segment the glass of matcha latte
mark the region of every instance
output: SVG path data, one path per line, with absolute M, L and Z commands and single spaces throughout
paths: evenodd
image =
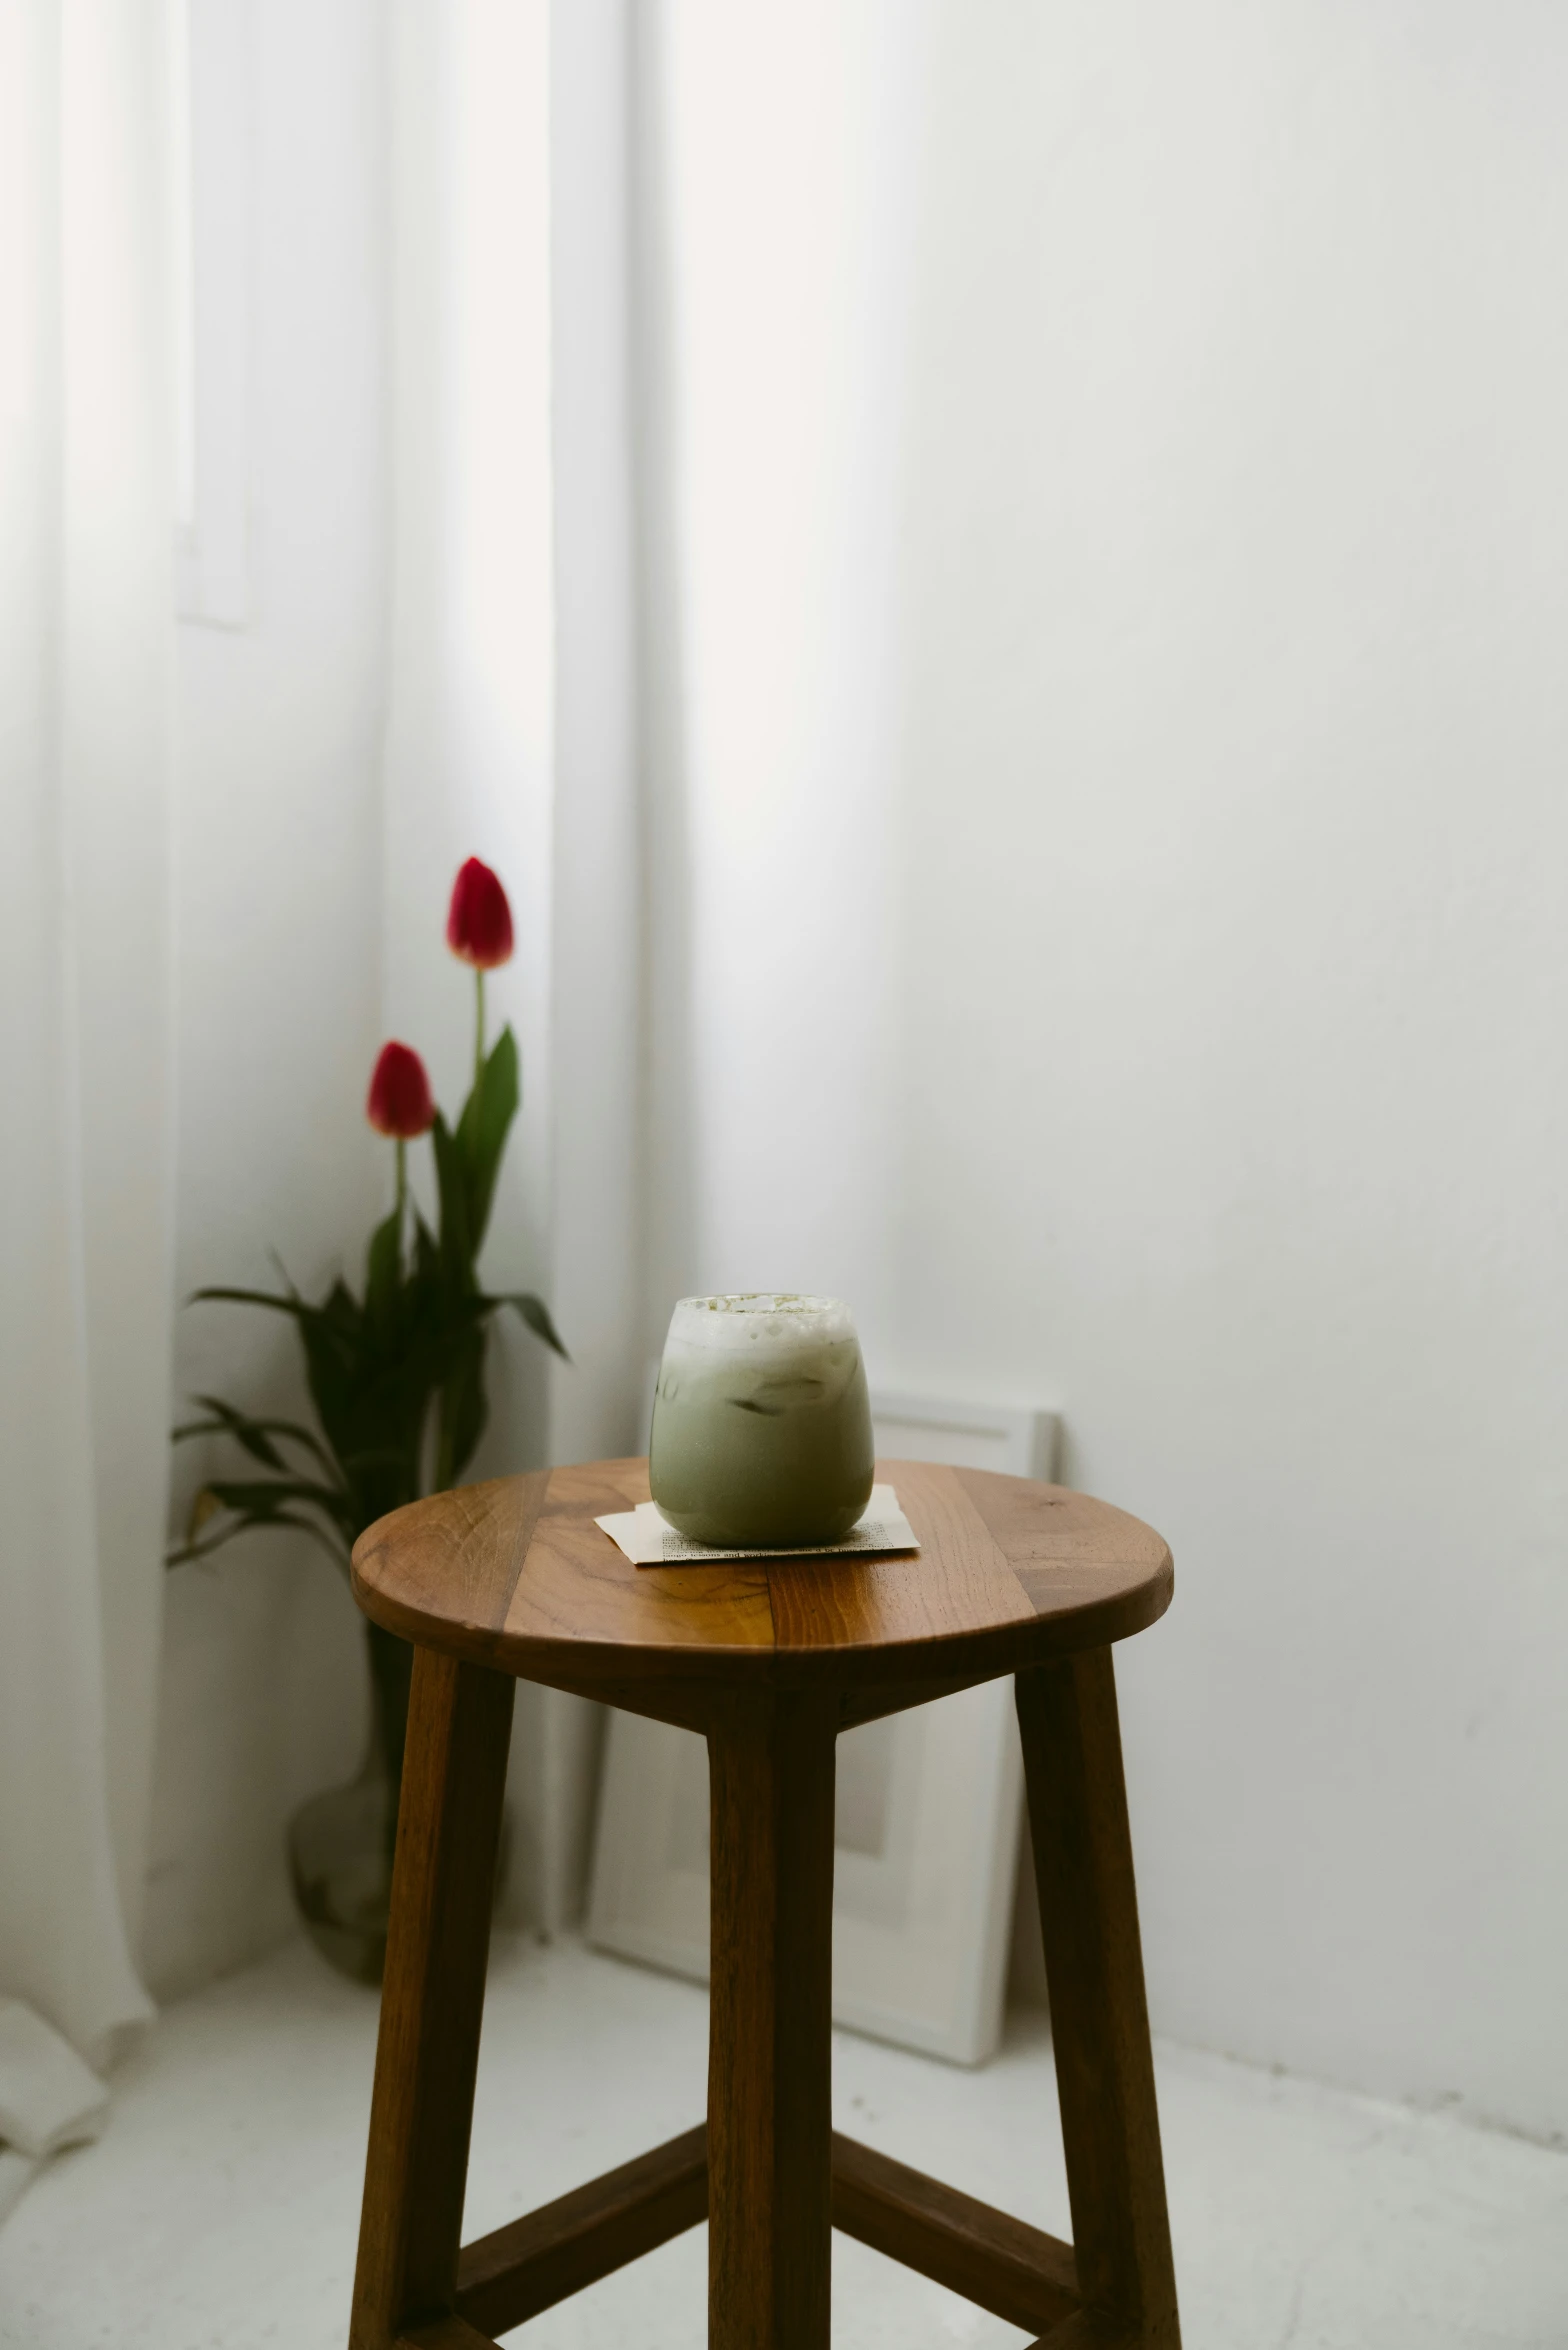
M 721 1548 L 830 1545 L 842 1539 L 864 1513 L 873 1482 L 873 1442 L 869 1398 L 857 1334 L 847 1306 L 829 1298 L 779 1292 L 682 1299 L 674 1309 L 657 1386 L 650 1446 L 651 1497 L 673 1528 L 692 1539 Z

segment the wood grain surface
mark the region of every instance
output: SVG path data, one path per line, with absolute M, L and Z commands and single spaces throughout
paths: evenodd
M 395 1859 L 393 1891 L 350 2333 L 350 2350 L 387 2350 L 408 2327 L 449 2311 L 455 2286 L 503 1792 L 515 1688 L 505 1676 L 422 1649 L 414 1660 Z
M 502 2334 L 707 2218 L 707 2125 L 702 2124 L 463 2248 L 458 2262 L 457 2313 L 488 2335 Z
M 1083 2299 L 1102 2319 L 1120 2321 L 1143 2350 L 1179 2350 L 1180 2336 L 1149 2034 L 1112 1656 L 1102 1649 L 1057 1660 L 1017 1676 L 1016 1693 L 1045 1956 L 1077 2271 Z
M 836 1705 L 830 1692 L 729 1692 L 709 1734 L 711 1810 L 711 1962 L 708 2117 L 710 2350 L 828 2350 L 831 2219 L 831 1971 Z
M 924 1683 L 962 1685 L 1137 1633 L 1166 1610 L 1174 1581 L 1168 1548 L 1158 1534 L 1122 1512 L 1090 1498 L 1029 1480 L 913 1462 L 879 1462 L 878 1478 L 893 1484 L 922 1546 L 918 1555 L 877 1559 L 823 1557 L 635 1569 L 594 1521 L 648 1499 L 646 1462 L 629 1459 L 564 1468 L 434 1496 L 380 1520 L 355 1545 L 353 1586 L 361 1607 L 379 1623 L 427 1646 L 519 1676 L 599 1695 L 658 1713 L 659 1695 L 630 1696 L 636 1683 L 682 1682 L 690 1721 L 695 1691 L 712 1682 L 862 1688 L 905 1683 L 917 1703 Z
M 836 2227 L 1014 2325 L 1033 2330 L 1062 2321 L 1081 2305 L 1072 2246 L 836 2132 L 833 2141 L 833 2220 Z

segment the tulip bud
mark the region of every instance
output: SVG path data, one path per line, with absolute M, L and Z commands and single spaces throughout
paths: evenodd
M 447 943 L 455 955 L 482 972 L 508 962 L 513 952 L 513 926 L 507 895 L 496 873 L 476 858 L 470 857 L 461 868 L 454 884 L 447 925 Z
M 373 1073 L 365 1112 L 371 1125 L 383 1135 L 402 1140 L 415 1138 L 427 1132 L 434 1122 L 435 1110 L 426 1070 L 418 1053 L 396 1040 L 383 1046 Z

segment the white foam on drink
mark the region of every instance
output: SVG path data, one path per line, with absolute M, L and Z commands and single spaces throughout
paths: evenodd
M 849 1307 L 839 1299 L 804 1294 L 766 1292 L 686 1298 L 675 1304 L 666 1346 L 682 1352 L 729 1355 L 750 1361 L 855 1339 L 855 1326 Z

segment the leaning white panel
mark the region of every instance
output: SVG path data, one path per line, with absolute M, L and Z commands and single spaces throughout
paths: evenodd
M 993 2054 L 1000 2032 L 1018 1839 L 1021 1775 L 1009 1677 L 848 1732 L 838 1742 L 833 2014 L 838 2023 L 949 2060 L 974 2064 Z M 708 1977 L 708 1786 L 704 1742 L 692 1733 L 616 1711 L 612 1714 L 602 1787 L 588 1934 L 597 1946 L 699 1979 Z M 1053 1466 L 1057 1421 L 1050 1413 L 873 1392 L 878 1457 L 929 1459 L 1048 1478 Z

